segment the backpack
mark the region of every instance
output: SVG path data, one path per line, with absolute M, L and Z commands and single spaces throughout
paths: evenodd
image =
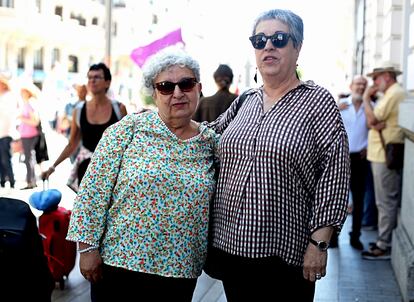
M 112 107 L 118 120 L 121 120 L 122 116 L 120 109 L 120 102 L 119 102 L 115 100 L 111 100 Z M 78 114 L 76 116 L 76 123 L 79 128 L 80 128 L 80 114 L 85 102 L 79 102 L 81 103 L 77 104 L 75 108 L 76 108 Z

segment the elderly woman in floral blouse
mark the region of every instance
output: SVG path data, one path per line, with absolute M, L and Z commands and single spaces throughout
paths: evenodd
M 197 278 L 200 274 L 206 257 L 209 203 L 215 189 L 213 162 L 219 137 L 210 129 L 191 120 L 198 103 L 201 90 L 199 64 L 182 51 L 164 51 L 154 56 L 144 67 L 143 76 L 144 87 L 155 99 L 158 110 L 129 115 L 106 130 L 95 152 L 81 185 L 74 207 L 67 239 L 78 242 L 80 255 L 80 270 L 84 277 L 91 282 L 91 293 L 93 301 L 127 301 L 131 295 L 138 295 L 140 301 L 191 301 Z

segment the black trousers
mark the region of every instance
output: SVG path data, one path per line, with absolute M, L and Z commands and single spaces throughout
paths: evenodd
M 209 275 L 222 281 L 226 296 L 228 302 L 257 301 L 292 301 L 309 302 L 313 301 L 315 290 L 315 283 L 304 279 L 303 274 L 303 268 L 289 265 L 280 258 L 275 256 L 256 259 L 236 256 L 227 253 L 212 247 L 209 251 L 209 267 L 212 270 L 205 270 Z
M 15 183 L 14 175 L 12 165 L 11 158 L 12 156 L 10 151 L 12 138 L 8 136 L 9 137 L 4 137 L 0 138 L 0 182 L 3 187 L 7 179 L 8 180 L 9 180 L 11 186 L 13 187 Z
M 194 290 L 196 286 L 197 279 L 176 278 L 164 277 L 156 275 L 137 272 L 114 267 L 103 264 L 103 278 L 99 283 L 91 284 L 91 300 L 95 302 L 104 301 L 148 301 L 155 302 L 174 301 L 191 302 Z
M 32 185 L 36 183 L 35 167 L 36 163 L 35 152 L 35 146 L 39 138 L 39 136 L 34 136 L 36 137 L 25 138 L 21 138 L 22 144 L 23 145 L 24 157 L 25 158 L 24 162 L 26 166 L 26 181 L 28 185 Z
M 350 188 L 352 195 L 353 204 L 352 217 L 352 230 L 350 234 L 352 238 L 356 239 L 360 237 L 364 206 L 364 199 L 368 169 L 368 162 L 363 152 L 356 153 L 350 153 L 351 167 L 351 175 Z

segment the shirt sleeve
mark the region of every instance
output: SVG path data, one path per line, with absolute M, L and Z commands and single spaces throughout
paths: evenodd
M 350 165 L 348 139 L 338 109 L 333 107 L 333 99 L 331 104 L 328 105 L 328 109 L 322 111 L 326 116 L 321 121 L 326 125 L 323 127 L 319 127 L 320 130 L 316 132 L 316 140 L 319 158 L 316 169 L 317 177 L 315 196 L 312 212 L 313 214 L 310 224 L 310 231 L 313 232 L 320 227 L 332 226 L 340 230 L 346 218 L 349 192 Z
M 131 141 L 133 137 L 134 127 L 134 120 L 129 116 L 117 123 L 107 128 L 104 133 L 93 155 L 90 163 L 81 183 L 79 192 L 75 200 L 68 233 L 67 240 L 83 242 L 98 247 L 105 229 L 107 213 L 111 205 L 113 190 L 115 186 L 120 169 L 124 152 Z
M 380 121 L 384 121 L 388 120 L 393 111 L 398 110 L 398 107 L 397 107 L 400 102 L 402 98 L 400 94 L 398 93 L 391 93 L 384 95 L 383 100 L 382 98 L 374 108 L 374 114 L 376 118 Z

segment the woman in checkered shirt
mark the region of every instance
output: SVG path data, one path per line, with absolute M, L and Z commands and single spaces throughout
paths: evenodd
M 303 23 L 300 17 L 289 11 L 276 9 L 264 13 L 256 20 L 250 41 L 255 49 L 257 67 L 264 84 L 258 88 L 251 89 L 235 100 L 229 109 L 211 125 L 222 136 L 219 144 L 220 172 L 212 214 L 211 237 L 211 250 L 206 271 L 213 276 L 222 280 L 228 301 L 313 301 L 316 280 L 326 276 L 327 250 L 332 233 L 340 230 L 346 217 L 349 182 L 349 157 L 347 136 L 335 100 L 327 90 L 310 81 L 301 82 L 295 70 L 303 39 Z

